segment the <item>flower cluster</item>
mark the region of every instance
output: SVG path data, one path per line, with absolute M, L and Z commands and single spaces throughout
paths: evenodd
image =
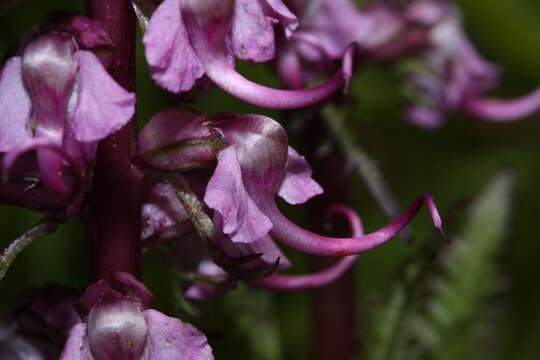
M 360 59 L 367 61 L 398 61 L 407 63 L 404 79 L 405 97 L 404 115 L 410 122 L 426 128 L 441 127 L 448 112 L 461 111 L 477 118 L 495 122 L 516 120 L 527 116 L 540 109 L 540 88 L 525 96 L 514 100 L 502 100 L 485 97 L 485 93 L 497 85 L 499 77 L 498 68 L 482 59 L 463 31 L 459 10 L 442 0 L 414 0 L 399 6 L 381 2 L 377 2 L 363 9 L 357 9 L 350 0 L 324 0 L 320 1 L 290 0 L 291 7 L 300 15 L 300 26 L 287 44 L 280 49 L 277 60 L 277 68 L 283 83 L 291 88 L 299 88 L 308 80 L 315 78 L 322 72 L 332 69 L 333 63 L 350 43 L 355 43 L 360 50 Z
M 6 202 L 41 210 L 56 210 L 67 205 L 72 208 L 70 212 L 74 213 L 88 184 L 98 142 L 124 126 L 134 114 L 135 95 L 123 89 L 110 77 L 99 58 L 89 49 L 113 45 L 107 34 L 95 23 L 83 17 L 74 17 L 66 26 L 38 35 L 27 44 L 22 54 L 8 59 L 2 70 L 0 81 L 0 111 L 3 115 L 0 121 L 0 152 L 3 162 L 2 173 L 7 182 L 0 191 Z

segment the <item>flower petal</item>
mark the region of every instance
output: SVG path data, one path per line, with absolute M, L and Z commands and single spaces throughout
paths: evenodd
M 145 248 L 155 242 L 177 239 L 193 230 L 193 226 L 187 213 L 175 194 L 174 189 L 170 184 L 161 182 L 154 185 L 147 195 L 142 210 L 142 224 L 143 228 L 141 237 Z
M 540 88 L 539 88 L 527 95 L 516 99 L 507 100 L 490 98 L 485 98 L 478 96 L 471 96 L 470 98 L 466 98 L 462 106 L 464 111 L 469 114 L 489 121 L 498 122 L 513 121 L 531 115 L 540 110 Z
M 54 33 L 50 33 L 38 37 L 30 42 L 26 47 L 22 59 L 22 74 L 25 85 L 32 102 L 32 118 L 35 123 L 35 137 L 46 138 L 60 145 L 62 141 L 65 121 L 70 96 L 77 77 L 78 62 L 75 55 L 76 46 L 70 36 Z
M 259 0 L 236 0 L 232 23 L 231 36 L 232 48 L 236 56 L 243 60 L 250 60 L 258 62 L 266 62 L 274 57 L 275 43 L 273 27 L 271 23 L 264 12 Z
M 258 240 L 250 243 L 237 243 L 232 241 L 226 237 L 220 238 L 220 247 L 229 255 L 235 257 L 240 257 L 257 254 L 261 254 L 260 257 L 243 265 L 247 268 L 264 268 L 274 265 L 279 258 L 279 262 L 278 269 L 285 269 L 289 268 L 291 264 L 290 261 L 274 242 L 271 236 L 267 235 Z
M 288 156 L 283 179 L 278 192 L 278 195 L 291 204 L 300 204 L 319 194 L 323 193 L 323 190 L 320 185 L 311 178 L 312 173 L 312 169 L 303 156 L 300 155 L 296 150 L 289 146 L 288 149 Z
M 277 19 L 281 24 L 287 37 L 290 37 L 299 24 L 297 17 L 289 10 L 282 0 L 262 0 L 266 8 L 265 14 L 273 19 Z
M 445 120 L 441 112 L 441 111 L 427 107 L 418 105 L 408 105 L 403 109 L 403 114 L 407 121 L 413 124 L 429 129 L 434 129 L 439 127 L 443 125 Z
M 282 214 L 275 203 L 274 196 L 277 191 L 276 182 L 282 179 L 287 157 L 287 139 L 286 134 L 282 127 L 272 120 L 261 116 L 246 115 L 230 119 L 216 125 L 224 132 L 226 141 L 232 144 L 236 147 L 244 181 L 248 192 L 259 210 L 270 219 L 272 226 L 270 233 L 273 237 L 294 248 L 314 255 L 350 255 L 371 249 L 389 240 L 406 226 L 414 217 L 423 205 L 427 206 L 435 228 L 442 231 L 442 223 L 436 207 L 432 198 L 429 194 L 424 194 L 419 197 L 399 216 L 390 223 L 379 230 L 363 236 L 346 238 L 335 238 L 318 235 L 301 228 L 290 221 Z
M 205 58 L 204 60 L 207 71 L 207 76 L 218 86 L 232 95 L 251 104 L 267 108 L 276 109 L 287 109 L 303 107 L 313 105 L 325 100 L 335 93 L 339 89 L 343 87 L 346 92 L 352 71 L 352 60 L 355 47 L 348 47 L 345 53 L 341 69 L 337 72 L 329 79 L 314 87 L 300 90 L 284 90 L 267 87 L 251 81 L 247 79 L 240 74 L 221 57 L 211 58 Z
M 228 286 L 221 284 L 211 284 L 199 282 L 194 282 L 185 290 L 184 294 L 187 298 L 200 301 L 203 301 L 211 299 L 221 295 L 230 288 Z M 203 258 L 196 269 L 196 273 L 202 275 L 226 278 L 228 276 L 224 270 L 217 265 L 209 258 Z
M 43 182 L 46 188 L 57 196 L 64 198 L 71 194 L 75 195 L 80 193 L 83 189 L 82 170 L 79 163 L 72 158 L 70 154 L 66 153 L 65 149 L 46 138 L 39 140 L 33 140 L 20 147 L 9 152 L 2 160 L 3 172 L 3 176 L 9 177 L 11 170 L 18 159 L 24 154 L 33 151 L 37 151 L 38 164 L 40 171 L 40 178 Z M 69 174 L 73 176 L 72 183 L 67 183 L 62 166 L 64 161 L 68 163 L 73 169 Z
M 385 226 L 374 232 L 359 237 L 339 238 L 327 237 L 310 232 L 294 224 L 285 217 L 279 210 L 274 202 L 256 203 L 261 209 L 271 220 L 273 224 L 271 231 L 271 235 L 285 244 L 301 251 L 316 255 L 338 255 L 342 256 L 355 254 L 369 250 L 380 245 L 389 240 L 398 233 L 411 221 L 424 204 L 430 213 L 434 227 L 438 230 L 442 232 L 442 222 L 432 197 L 428 194 L 423 194 L 416 199 L 412 204 L 395 219 Z
M 98 58 L 90 52 L 81 50 L 77 53 L 80 65 L 79 72 L 77 101 L 73 115 L 73 128 L 77 140 L 83 142 L 99 141 L 120 129 L 133 117 L 135 109 L 135 95 L 127 91 L 115 82 L 103 67 Z
M 208 344 L 206 336 L 192 325 L 185 323 L 178 319 L 169 317 L 157 311 L 149 309 L 143 312 L 148 325 L 149 333 L 146 346 L 145 360 L 210 360 L 214 359 L 211 348 Z
M 196 80 L 204 74 L 204 68 L 191 44 L 182 18 L 180 0 L 165 0 L 156 10 L 152 16 L 143 39 L 146 57 L 150 68 L 151 77 L 162 87 L 174 93 L 186 91 L 192 88 Z
M 256 241 L 266 235 L 272 226 L 271 222 L 268 219 L 257 207 L 246 191 L 242 177 L 242 171 L 239 164 L 235 148 L 236 147 L 232 146 L 222 151 L 218 154 L 218 164 L 208 184 L 204 199 L 205 203 L 211 208 L 220 213 L 223 219 L 223 232 L 230 236 L 231 240 L 235 242 L 248 243 Z
M 295 291 L 316 288 L 329 284 L 344 274 L 356 261 L 358 255 L 352 255 L 343 257 L 331 266 L 323 270 L 313 273 L 305 275 L 274 274 L 266 278 L 250 281 L 251 285 L 275 291 Z M 361 220 L 353 210 L 345 206 L 334 206 L 329 209 L 329 217 L 336 213 L 340 213 L 346 217 L 350 225 L 352 236 L 357 237 L 363 235 L 363 226 Z
M 88 342 L 86 335 L 86 323 L 79 323 L 72 328 L 69 335 L 67 342 L 65 343 L 63 351 L 60 357 L 60 360 L 95 360 L 91 354 Z
M 21 57 L 13 57 L 7 61 L 0 76 L 0 152 L 6 152 L 22 145 L 33 138 L 29 125 L 31 106 L 30 98 L 24 86 L 21 73 Z
M 238 158 L 242 172 L 242 179 L 251 198 L 273 198 L 277 192 L 282 181 L 288 154 L 288 142 L 286 133 L 282 126 L 272 119 L 261 115 L 241 115 L 221 121 L 216 125 L 223 133 L 228 144 L 235 145 Z

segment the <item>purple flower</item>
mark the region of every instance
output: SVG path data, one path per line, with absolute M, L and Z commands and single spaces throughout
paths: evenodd
M 323 72 L 327 72 L 334 68 L 334 62 L 340 58 L 351 43 L 355 43 L 358 47 L 362 58 L 371 60 L 393 58 L 405 52 L 412 51 L 426 44 L 425 29 L 414 21 L 405 18 L 398 8 L 384 4 L 374 4 L 363 9 L 357 8 L 352 0 L 322 0 L 318 1 L 302 0 L 287 0 L 286 2 L 295 13 L 299 14 L 300 24 L 298 29 L 291 37 L 289 42 L 284 42 L 278 51 L 277 67 L 281 80 L 290 88 L 300 88 L 304 86 L 304 82 L 315 79 Z
M 32 186 L 40 185 L 55 198 L 65 203 L 76 191 L 80 191 L 88 174 L 95 155 L 97 142 L 121 128 L 134 114 L 135 95 L 121 88 L 107 73 L 100 61 L 91 51 L 80 50 L 71 33 L 54 31 L 35 38 L 26 47 L 22 56 L 11 57 L 3 67 L 0 79 L 0 112 L 5 115 L 0 119 L 0 151 L 3 155 L 3 177 L 24 177 L 31 173 L 36 182 Z M 21 158 L 21 155 L 35 150 L 35 157 Z M 32 199 L 24 199 L 24 194 L 21 203 L 32 207 Z M 36 207 L 41 208 L 41 197 L 46 196 L 41 193 L 36 202 Z M 85 38 L 88 46 L 93 40 Z
M 274 120 L 258 115 L 216 115 L 204 117 L 192 112 L 180 110 L 168 110 L 153 117 L 142 132 L 140 137 L 145 138 L 151 134 L 154 141 L 146 140 L 145 144 L 153 144 L 152 147 L 140 147 L 139 154 L 152 164 L 152 156 L 159 158 L 166 155 L 170 160 L 164 170 L 174 170 L 182 167 L 172 161 L 176 153 L 180 162 L 185 158 L 186 151 L 193 156 L 198 148 L 203 155 L 207 150 L 206 134 L 198 143 L 182 132 L 196 121 L 199 127 L 210 127 L 219 133 L 222 138 L 214 159 L 217 163 L 204 191 L 204 202 L 213 211 L 216 239 L 220 247 L 256 253 L 252 247 L 263 246 L 270 250 L 274 238 L 290 246 L 312 254 L 325 255 L 351 255 L 370 249 L 390 239 L 412 219 L 423 203 L 428 206 L 435 226 L 440 229 L 441 222 L 433 201 L 429 195 L 421 195 L 401 216 L 375 233 L 349 238 L 332 238 L 316 235 L 293 224 L 280 213 L 274 199 L 277 194 L 291 204 L 302 203 L 323 191 L 311 177 L 311 170 L 305 159 L 289 146 L 287 136 L 283 128 Z M 177 118 L 178 124 L 174 131 L 164 125 L 173 120 L 164 121 L 166 117 Z M 276 246 L 268 254 L 279 257 Z M 206 133 L 199 129 L 191 133 Z M 192 139 L 188 141 L 176 141 L 179 139 Z M 211 158 L 202 163 L 207 165 Z
M 148 308 L 154 298 L 144 285 L 127 273 L 116 272 L 110 278 L 102 280 L 90 286 L 80 301 L 82 309 L 88 314 L 86 320 L 77 324 L 72 328 L 60 360 L 179 360 L 186 359 L 193 360 L 213 359 L 212 351 L 204 335 L 193 326 L 174 318 L 168 317 L 157 311 Z
M 156 10 L 152 16 L 143 40 L 152 78 L 161 86 L 174 93 L 179 93 L 191 89 L 198 79 L 205 75 L 221 88 L 233 95 L 247 102 L 269 108 L 295 108 L 314 104 L 330 96 L 350 78 L 352 65 L 352 50 L 348 51 L 343 63 L 343 68 L 329 80 L 313 88 L 293 91 L 272 89 L 247 80 L 234 70 L 235 58 L 260 62 L 267 61 L 273 58 L 275 50 L 273 23 L 280 22 L 286 35 L 290 36 L 297 25 L 297 19 L 280 0 L 210 0 L 206 1 L 184 0 L 165 0 Z
M 295 201 L 303 197 L 304 201 L 319 193 L 310 177 L 310 171 L 306 171 L 307 162 L 290 151 L 285 131 L 277 122 L 264 116 L 254 115 L 240 115 L 215 124 L 224 134 L 224 141 L 231 146 L 222 151 L 218 160 L 218 165 L 207 188 L 204 201 L 222 217 L 224 224 L 231 224 L 231 233 L 244 231 L 242 224 L 249 222 L 251 228 L 257 228 L 259 234 L 265 231 L 268 221 L 272 224 L 268 233 L 274 238 L 294 248 L 314 255 L 350 255 L 365 251 L 384 243 L 400 231 L 414 216 L 424 203 L 427 205 L 436 228 L 441 229 L 441 221 L 431 196 L 425 194 L 419 197 L 410 207 L 391 223 L 377 231 L 366 235 L 347 238 L 334 238 L 321 236 L 305 230 L 290 222 L 279 210 L 274 199 L 276 194 L 290 202 L 291 198 L 283 192 L 284 184 L 291 185 L 294 193 L 300 195 L 294 197 Z M 247 202 L 240 204 L 230 200 L 223 194 L 240 192 L 245 192 L 256 207 L 257 213 L 251 211 L 251 205 Z M 230 183 L 227 179 L 232 176 L 231 172 L 238 172 L 233 176 L 240 176 L 244 189 L 239 189 L 239 182 Z M 249 220 L 236 221 L 238 214 L 244 216 L 257 216 Z M 302 166 L 290 166 L 291 162 L 302 162 Z M 229 155 L 233 150 L 237 156 Z M 291 176 L 286 176 L 287 172 L 291 172 Z M 294 183 L 288 183 L 294 177 Z M 220 166 L 220 160 L 224 165 Z
M 513 100 L 501 100 L 486 98 L 484 94 L 496 86 L 499 79 L 499 68 L 483 60 L 463 31 L 459 10 L 443 2 L 429 0 L 415 1 L 408 11 L 408 16 L 419 19 L 430 19 L 429 46 L 414 60 L 417 64 L 406 78 L 410 102 L 406 107 L 404 113 L 408 120 L 423 127 L 434 128 L 443 124 L 446 113 L 458 110 L 479 118 L 490 121 L 509 121 L 518 119 L 531 114 L 540 108 L 540 88 L 524 97 Z M 436 12 L 438 16 L 428 16 Z

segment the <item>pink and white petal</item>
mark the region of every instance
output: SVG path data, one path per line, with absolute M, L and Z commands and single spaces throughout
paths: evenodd
M 323 193 L 322 187 L 315 181 L 311 178 L 312 172 L 311 166 L 307 162 L 304 157 L 299 154 L 296 150 L 289 146 L 288 149 L 288 156 L 283 179 L 280 187 L 278 191 L 278 195 L 291 204 L 300 204 L 319 194 Z
M 31 108 L 31 103 L 30 98 L 24 86 L 21 71 L 21 57 L 12 57 L 6 63 L 0 76 L 0 152 L 6 152 L 22 145 L 33 138 L 29 124 Z
M 242 178 L 242 174 L 235 147 L 231 146 L 221 151 L 218 155 L 218 164 L 208 184 L 204 198 L 205 203 L 211 208 L 221 214 L 223 221 L 223 232 L 230 236 L 231 240 L 235 242 L 246 243 L 254 242 L 266 235 L 272 227 L 271 223 L 268 219 L 257 207 L 246 190 Z
M 191 89 L 196 81 L 204 74 L 205 70 L 190 42 L 187 31 L 183 22 L 180 4 L 180 0 L 165 0 L 156 10 L 151 18 L 143 39 L 147 61 L 149 65 L 152 79 L 164 88 L 174 93 L 179 93 Z
M 114 81 L 104 68 L 98 58 L 92 53 L 88 51 L 78 51 L 78 57 L 80 66 L 79 71 L 77 100 L 71 121 L 77 141 L 86 142 L 98 141 L 107 137 L 127 124 L 134 114 L 135 110 L 135 95 L 127 91 Z
M 143 312 L 148 326 L 148 336 L 144 360 L 213 360 L 212 350 L 207 341 L 206 336 L 192 325 L 175 318 L 169 317 L 157 311 L 150 309 Z

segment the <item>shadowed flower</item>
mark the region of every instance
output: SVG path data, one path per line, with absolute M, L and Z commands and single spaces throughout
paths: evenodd
M 143 40 L 152 78 L 161 86 L 174 93 L 190 90 L 198 79 L 205 75 L 225 91 L 247 102 L 267 108 L 296 108 L 313 104 L 321 101 L 328 97 L 347 82 L 351 75 L 352 67 L 352 49 L 346 52 L 344 48 L 342 54 L 346 53 L 343 63 L 343 68 L 329 80 L 313 88 L 301 90 L 279 90 L 266 87 L 248 80 L 234 70 L 234 62 L 236 58 L 258 62 L 268 61 L 274 57 L 274 23 L 281 23 L 284 33 L 289 37 L 297 26 L 297 19 L 280 0 L 165 0 L 156 10 L 151 18 Z
M 143 285 L 130 275 L 126 273 L 116 272 L 110 278 L 102 280 L 90 286 L 80 301 L 82 310 L 87 314 L 86 320 L 75 325 L 72 329 L 60 360 L 194 360 L 213 359 L 212 351 L 204 335 L 193 326 L 175 318 L 168 317 L 157 311 L 148 308 L 153 299 L 152 295 Z
M 499 80 L 499 68 L 482 59 L 464 32 L 458 9 L 442 1 L 426 0 L 417 0 L 409 10 L 409 17 L 427 18 L 429 13 L 439 8 L 438 15 L 432 22 L 429 32 L 429 46 L 413 60 L 413 65 L 405 79 L 410 103 L 406 107 L 404 113 L 408 120 L 423 127 L 434 128 L 443 124 L 447 113 L 454 111 L 462 111 L 472 116 L 494 122 L 517 120 L 531 114 L 540 108 L 540 87 L 529 95 L 513 100 L 503 100 L 486 98 L 485 93 L 495 87 Z
M 97 142 L 116 131 L 128 122 L 134 113 L 135 96 L 122 88 L 112 79 L 96 56 L 90 51 L 80 50 L 71 33 L 53 31 L 35 38 L 27 45 L 22 56 L 11 57 L 3 67 L 0 79 L 0 111 L 3 115 L 0 119 L 0 152 L 3 156 L 3 176 L 9 180 L 11 175 L 20 180 L 25 177 L 33 180 L 32 186 L 41 185 L 58 201 L 66 203 L 77 190 L 82 191 L 82 187 L 94 158 Z M 98 47 L 103 40 L 84 37 L 80 30 L 76 36 L 87 45 Z M 21 202 L 32 208 L 32 199 L 26 200 L 23 192 Z M 35 156 L 28 156 L 23 159 L 20 155 L 35 150 Z M 40 197 L 36 207 L 41 208 Z
M 290 88 L 300 88 L 304 86 L 305 81 L 316 79 L 321 73 L 325 73 L 334 68 L 334 62 L 342 56 L 345 50 L 351 43 L 355 43 L 360 51 L 360 58 L 372 60 L 390 59 L 402 54 L 426 45 L 425 26 L 411 19 L 404 17 L 399 8 L 386 4 L 380 4 L 376 3 L 362 9 L 357 8 L 352 0 L 286 0 L 286 4 L 299 16 L 300 22 L 298 30 L 291 36 L 290 41 L 284 41 L 279 48 L 277 60 L 277 69 L 283 83 Z
M 11 317 L 0 320 L 0 360 L 54 360 L 58 359 L 71 327 L 81 320 L 75 308 L 75 303 L 79 296 L 77 292 L 68 288 L 52 285 L 39 288 L 33 288 L 25 291 L 19 299 L 15 310 Z

